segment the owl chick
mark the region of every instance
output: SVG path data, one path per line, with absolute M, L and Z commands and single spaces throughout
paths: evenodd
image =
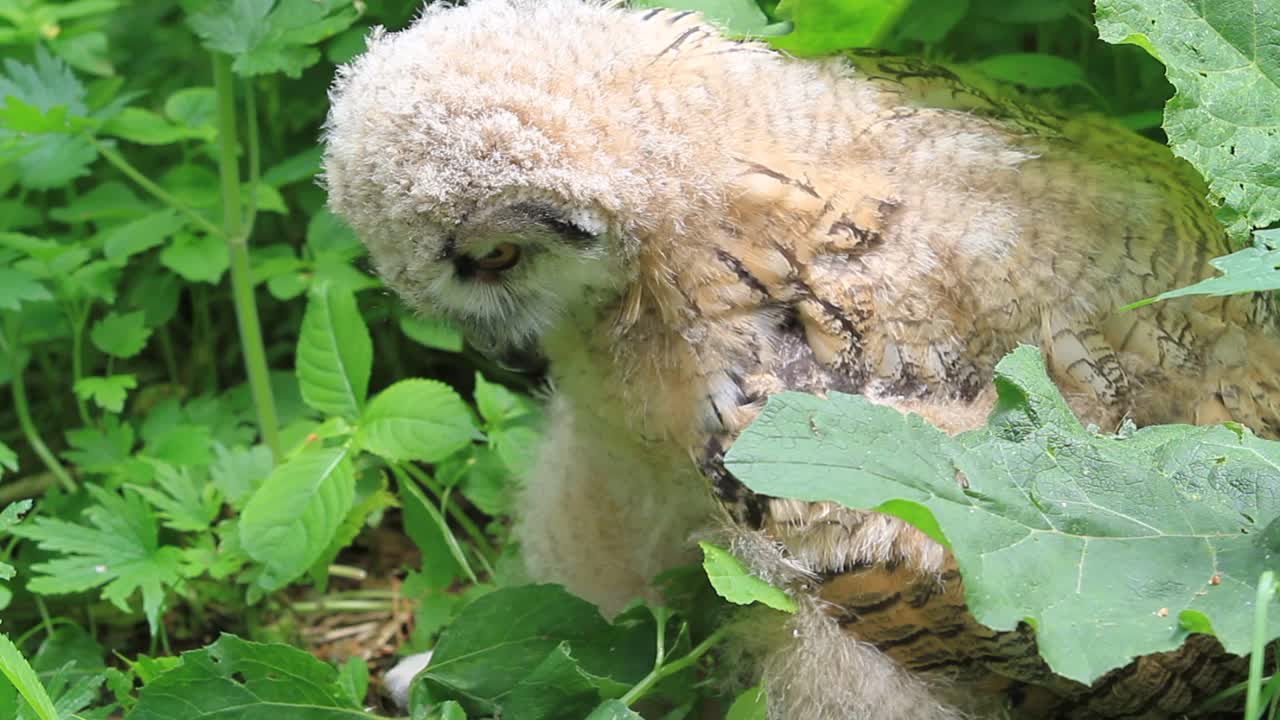
M 769 688 L 770 717 L 791 720 L 954 718 L 997 711 L 1005 703 L 1032 717 L 1166 717 L 1213 690 L 1236 666 L 1229 660 L 1205 664 L 1215 644 L 1148 658 L 1094 690 L 1054 679 L 1037 657 L 1031 630 L 995 634 L 969 618 L 954 559 L 941 547 L 896 518 L 829 505 L 753 496 L 723 469 L 721 456 L 773 392 L 843 390 L 918 413 L 953 433 L 984 422 L 994 362 L 1021 342 L 1040 346 L 1055 380 L 1083 418 L 1095 424 L 1240 421 L 1273 435 L 1280 431 L 1279 350 L 1266 297 L 1195 298 L 1120 314 L 1119 306 L 1210 275 L 1207 260 L 1229 249 L 1196 176 L 1159 146 L 1096 119 L 1059 117 L 971 85 L 944 70 L 907 60 L 865 55 L 800 62 L 753 43 L 726 40 L 696 12 L 632 11 L 590 0 L 475 0 L 465 7 L 430 6 L 409 30 L 371 35 L 367 52 L 340 70 L 332 90 L 324 162 L 330 204 L 361 236 L 380 275 L 411 307 L 454 318 L 475 345 L 500 357 L 541 353 L 556 389 L 539 463 L 526 479 L 516 533 L 532 578 L 562 584 L 611 613 L 651 590 L 651 577 L 692 559 L 690 536 L 713 529 L 763 577 L 790 587 L 803 609 L 786 627 L 771 617 L 746 626 L 741 648 Z

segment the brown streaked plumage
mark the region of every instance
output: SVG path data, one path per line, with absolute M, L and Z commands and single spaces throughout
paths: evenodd
M 1120 314 L 1121 305 L 1204 277 L 1228 245 L 1196 176 L 1163 148 L 1095 118 L 1066 118 L 1025 105 L 917 61 L 868 55 L 804 62 L 723 38 L 696 13 L 627 10 L 580 0 L 478 0 L 463 8 L 432 7 L 403 34 L 379 34 L 335 82 L 324 161 L 331 206 L 362 236 L 381 275 L 410 305 L 458 319 L 477 343 L 498 353 L 537 345 L 548 358 L 556 392 L 539 465 L 527 480 L 518 532 L 533 577 L 561 583 L 611 612 L 648 589 L 653 574 L 690 558 L 690 534 L 715 526 L 760 575 L 788 586 L 802 604 L 789 632 L 757 623 L 743 638 L 770 689 L 771 717 L 810 720 L 845 718 L 953 718 L 1011 708 L 1026 717 L 1165 717 L 1188 708 L 1239 668 L 1203 638 L 1180 652 L 1144 658 L 1087 689 L 1052 676 L 1036 655 L 1031 632 L 993 633 L 969 617 L 952 557 L 916 530 L 890 517 L 827 505 L 754 497 L 724 471 L 719 459 L 769 395 L 784 390 L 857 392 L 924 417 L 953 433 L 982 423 L 989 405 L 992 365 L 1019 342 L 1039 345 L 1055 378 L 1082 419 L 1112 429 L 1127 417 L 1139 423 L 1240 421 L 1266 435 L 1280 433 L 1279 347 L 1267 297 L 1195 298 Z M 476 259 L 518 244 L 520 262 L 498 274 L 474 274 Z

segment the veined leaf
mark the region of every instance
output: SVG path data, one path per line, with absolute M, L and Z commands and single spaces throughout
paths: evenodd
M 191 16 L 189 23 L 207 48 L 227 53 L 235 58 L 232 69 L 244 77 L 281 71 L 290 77 L 299 77 L 301 71 L 320 60 L 320 53 L 313 45 L 346 29 L 359 15 L 358 5 L 347 0 L 216 0 L 205 10 Z
M 52 300 L 53 296 L 38 280 L 22 270 L 10 267 L 0 267 L 0 309 L 18 311 L 24 302 L 34 302 Z
M 135 356 L 144 348 L 153 331 L 145 326 L 145 314 L 140 311 L 124 314 L 111 312 L 95 323 L 90 332 L 90 339 L 97 348 L 103 352 L 115 357 L 125 359 Z
M 15 645 L 9 639 L 6 635 L 0 634 L 0 671 L 28 702 L 40 720 L 60 720 L 52 701 L 32 668 Z
M 241 544 L 246 553 L 266 568 L 258 583 L 265 589 L 274 590 L 303 575 L 324 552 L 353 505 L 355 480 L 348 448 L 317 448 L 306 451 L 277 467 L 250 499 L 241 514 L 240 527 Z
M 77 381 L 73 387 L 74 392 L 84 400 L 91 400 L 101 408 L 114 413 L 121 413 L 128 391 L 137 387 L 136 377 L 132 374 L 125 374 L 102 377 L 85 377 Z
M 1280 26 L 1274 3 L 1251 0 L 1218 0 L 1212 3 L 1191 3 L 1184 0 L 1097 0 L 1096 20 L 1102 39 L 1112 43 L 1132 43 L 1144 47 L 1165 64 L 1168 78 L 1178 92 L 1166 105 L 1164 126 L 1174 153 L 1190 161 L 1208 181 L 1211 190 L 1226 203 L 1228 229 L 1242 241 L 1250 228 L 1266 226 L 1280 219 L 1280 143 L 1280 52 Z
M 996 367 L 999 400 L 988 428 L 951 438 L 920 419 L 837 392 L 826 400 L 791 392 L 770 398 L 760 416 L 731 447 L 725 466 L 751 489 L 772 496 L 839 502 L 851 507 L 873 509 L 902 517 L 952 548 L 964 577 L 969 609 L 980 622 L 998 630 L 1011 630 L 1024 620 L 1033 623 L 1040 652 L 1056 673 L 1087 684 L 1138 656 L 1177 648 L 1188 634 L 1178 620 L 1185 610 L 1204 614 L 1227 651 L 1244 655 L 1250 648 L 1252 618 L 1239 610 L 1252 602 L 1258 579 L 1280 553 L 1280 442 L 1262 440 L 1239 427 L 1152 426 L 1121 437 L 1090 434 L 1072 414 L 1046 374 L 1037 350 L 1022 346 Z M 1280 636 L 1278 611 L 1264 630 L 1267 640 Z
M 1210 278 L 1186 287 L 1166 292 L 1154 297 L 1128 305 L 1125 309 L 1137 308 L 1156 302 L 1189 295 L 1205 295 L 1220 296 L 1280 289 L 1280 241 L 1270 250 L 1258 247 L 1251 247 L 1209 261 L 1213 267 L 1224 274 L 1219 277 Z
M 298 344 L 296 358 L 296 371 L 302 395 L 306 403 L 323 414 L 357 417 L 364 405 L 372 364 L 372 343 L 353 294 L 328 284 L 319 284 L 311 290 Z
M 454 390 L 443 383 L 433 380 L 414 379 L 398 382 L 377 395 L 359 421 L 355 437 L 357 444 L 364 449 L 391 460 L 418 460 L 426 462 L 438 462 L 471 442 L 477 435 L 470 410 Z
M 13 534 L 37 542 L 40 548 L 59 555 L 51 560 L 33 565 L 32 569 L 39 574 L 27 585 L 33 592 L 48 594 L 80 592 L 104 585 L 101 596 L 127 613 L 129 596 L 141 591 L 144 611 L 153 634 L 157 631 L 160 614 L 164 606 L 165 588 L 178 582 L 180 549 L 159 543 L 157 520 L 138 494 L 131 493 L 119 494 L 89 484 L 86 488 L 96 502 L 84 512 L 88 526 L 40 516 L 12 529 Z

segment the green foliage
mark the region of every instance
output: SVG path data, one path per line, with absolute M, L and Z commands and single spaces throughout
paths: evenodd
M 1222 272 L 1223 276 L 1206 279 L 1192 285 L 1163 293 L 1155 297 L 1132 304 L 1127 309 L 1139 307 L 1155 302 L 1190 295 L 1208 295 L 1219 296 L 1266 291 L 1280 290 L 1280 229 L 1256 232 L 1259 244 L 1210 261 L 1214 268 Z
M 1023 346 L 996 366 L 998 402 L 988 428 L 951 438 L 919 419 L 853 396 L 835 394 L 828 400 L 797 394 L 776 395 L 731 450 L 725 464 L 753 490 L 770 495 L 832 501 L 900 516 L 951 547 L 966 579 L 966 600 L 975 617 L 993 629 L 1010 630 L 1025 619 L 1034 625 L 1040 652 L 1058 674 L 1087 683 L 1137 656 L 1177 648 L 1188 632 L 1178 621 L 1186 615 L 1197 631 L 1211 630 L 1229 651 L 1244 654 L 1250 647 L 1254 618 L 1238 611 L 1253 599 L 1259 577 L 1279 552 L 1280 442 L 1262 440 L 1240 427 L 1155 426 L 1109 437 L 1088 431 L 1076 420 L 1046 375 L 1037 351 Z M 1280 638 L 1280 620 L 1272 619 L 1265 638 Z M 850 453 L 852 437 L 864 451 Z
M 1223 218 L 1232 233 L 1243 240 L 1251 228 L 1264 227 L 1280 219 L 1280 104 L 1280 25 L 1274 6 L 1249 0 L 1228 0 L 1191 6 L 1181 0 L 1099 0 L 1097 10 L 1098 28 L 1104 41 L 1138 44 L 1166 64 L 1168 79 L 1178 91 L 1165 108 L 1165 129 L 1174 152 L 1190 161 L 1207 179 L 1213 192 L 1225 202 Z
M 413 718 L 688 718 L 709 698 L 736 720 L 764 717 L 762 693 L 723 697 L 712 651 L 724 635 L 722 597 L 789 609 L 790 597 L 752 577 L 727 552 L 707 545 L 705 568 L 672 573 L 663 587 L 673 608 L 632 608 L 611 623 L 558 588 L 526 586 L 508 519 L 520 475 L 533 465 L 543 416 L 524 382 L 475 357 L 452 324 L 406 312 L 364 268 L 363 248 L 350 229 L 323 207 L 317 140 L 333 65 L 359 53 L 370 26 L 404 27 L 419 3 L 388 0 L 11 0 L 0 5 L 0 390 L 0 559 L 0 607 L 13 641 L 0 643 L 0 716 L 19 706 L 23 717 L 372 717 L 362 707 L 379 702 L 362 659 L 348 659 L 338 670 L 278 641 L 310 647 L 347 612 L 378 616 L 368 624 L 396 628 L 412 613 L 412 635 L 399 651 L 436 650 L 435 660 L 415 687 Z M 1151 507 L 1202 522 L 1190 532 L 1114 497 L 1106 503 L 1161 530 L 1161 537 L 1125 537 L 1103 510 L 1077 513 L 1087 528 L 1041 528 L 1007 471 L 984 468 L 983 489 L 1009 506 L 941 492 L 960 446 L 926 427 L 858 410 L 851 415 L 919 450 L 891 458 L 898 484 L 856 485 L 883 504 L 953 543 L 974 592 L 1015 574 L 995 564 L 991 543 L 1022 533 L 1050 537 L 1070 553 L 1035 565 L 1046 570 L 1173 540 L 1218 551 L 1219 565 L 1176 570 L 1171 560 L 1146 566 L 1147 575 L 1199 589 L 1212 568 L 1223 581 L 1185 603 L 1142 588 L 1113 607 L 1127 629 L 1075 656 L 1051 635 L 1076 621 L 1091 631 L 1101 623 L 1105 586 L 1090 579 L 1060 607 L 1041 608 L 1048 583 L 1014 597 L 974 596 L 991 623 L 1035 616 L 1055 661 L 1083 677 L 1142 647 L 1166 646 L 1191 629 L 1212 631 L 1237 648 L 1251 621 L 1230 607 L 1257 588 L 1246 541 L 1274 539 L 1264 500 L 1211 484 L 1189 509 L 1172 490 Z M 1166 69 L 1137 47 L 1105 45 L 1094 36 L 1088 0 L 645 0 L 634 5 L 703 10 L 732 35 L 758 37 L 799 56 L 863 45 L 954 63 L 1020 85 L 1063 111 L 1093 110 L 1160 138 Z M 1229 1 L 1222 16 L 1198 10 L 1175 20 L 1163 0 L 1102 0 L 1102 29 L 1158 54 L 1179 92 L 1168 108 L 1165 130 L 1227 204 L 1225 215 L 1238 231 L 1275 221 L 1274 23 L 1260 17 L 1256 46 L 1240 32 L 1258 7 Z M 1024 423 L 962 451 L 974 464 L 998 447 L 1028 465 L 1052 443 L 1060 459 L 1084 451 L 1119 459 L 1183 491 L 1197 471 L 1224 482 L 1243 467 L 1269 479 L 1272 446 L 1229 430 L 1151 429 L 1121 439 L 1094 437 L 1051 412 L 1041 425 Z M 1223 275 L 1182 291 L 1220 293 L 1276 288 L 1274 252 L 1259 248 L 1218 260 Z M 1036 501 L 1080 490 L 1080 477 L 1113 478 L 1087 463 L 1064 462 L 1036 486 Z M 983 512 L 982 538 L 949 528 L 947 512 Z M 1275 611 L 1253 627 L 1253 645 L 1275 635 Z M 1257 672 L 1251 689 L 1263 705 L 1278 689 Z M 368 635 L 361 649 L 385 653 L 385 637 Z M 225 629 L 239 633 L 186 653 Z M 1170 608 L 1158 623 L 1147 606 Z

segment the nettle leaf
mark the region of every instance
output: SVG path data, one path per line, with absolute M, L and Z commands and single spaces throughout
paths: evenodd
M 224 633 L 216 642 L 202 649 L 183 653 L 180 663 L 147 682 L 139 693 L 138 702 L 127 716 L 127 720 L 223 720 L 228 718 L 261 719 L 276 717 L 292 720 L 373 720 L 377 717 L 360 710 L 341 685 L 336 669 L 302 650 L 285 645 L 250 642 Z
M 308 405 L 322 413 L 350 417 L 358 417 L 364 404 L 372 366 L 372 342 L 352 292 L 322 282 L 311 289 L 296 351 L 296 371 L 302 395 Z
M 305 451 L 276 468 L 249 500 L 241 514 L 240 529 L 241 544 L 246 553 L 264 566 L 265 572 L 258 582 L 264 589 L 274 590 L 303 575 L 324 552 L 354 503 L 355 479 L 349 450 L 345 448 L 316 448 Z
M 244 77 L 281 71 L 290 77 L 298 77 L 304 69 L 319 61 L 320 51 L 311 46 L 346 29 L 360 16 L 357 4 L 347 0 L 218 0 L 209 4 L 205 10 L 191 16 L 188 22 L 207 48 L 227 53 L 235 58 L 231 69 Z
M 1247 654 L 1252 631 L 1250 614 L 1238 611 L 1253 602 L 1259 575 L 1276 564 L 1280 538 L 1273 530 L 1280 511 L 1280 443 L 1262 440 L 1240 427 L 1152 426 L 1121 437 L 1091 434 L 1072 414 L 1047 375 L 1037 350 L 1023 346 L 999 363 L 995 371 L 999 399 L 989 427 L 950 438 L 921 419 L 836 392 L 827 400 L 791 392 L 770 398 L 760 416 L 730 449 L 725 466 L 751 489 L 764 494 L 874 509 L 904 518 L 952 548 L 964 577 L 969 608 L 980 622 L 998 630 L 1010 630 L 1026 619 L 1034 625 L 1041 653 L 1056 673 L 1087 684 L 1138 656 L 1177 648 L 1189 633 L 1178 621 L 1182 612 L 1202 613 L 1228 652 Z M 1280 636 L 1280 607 L 1264 630 L 1267 640 Z
M 88 377 L 78 380 L 73 387 L 75 393 L 83 400 L 91 400 L 100 407 L 110 412 L 121 413 L 128 391 L 137 387 L 136 375 L 130 374 L 100 377 Z
M 179 582 L 180 549 L 159 543 L 156 519 L 139 495 L 129 492 L 118 494 L 90 484 L 86 489 L 96 502 L 84 512 L 88 526 L 42 516 L 11 530 L 13 534 L 36 542 L 41 549 L 59 555 L 53 559 L 33 565 L 32 570 L 39 574 L 29 582 L 28 589 L 39 594 L 57 594 L 79 592 L 102 586 L 102 597 L 129 613 L 128 598 L 136 592 L 142 592 L 144 612 L 152 634 L 156 633 L 165 598 L 165 588 Z
M 361 448 L 388 459 L 400 461 L 416 460 L 437 463 L 478 438 L 471 412 L 459 395 L 447 385 L 438 381 L 421 379 L 399 381 L 380 393 L 371 402 L 357 425 L 355 441 Z
M 135 356 L 144 348 L 153 331 L 145 325 L 145 314 L 141 311 L 123 314 L 112 311 L 94 324 L 90 332 L 90 339 L 99 350 L 114 357 L 125 359 Z
M 52 300 L 53 296 L 40 281 L 25 271 L 11 267 L 0 267 L 0 309 L 11 310 L 19 310 L 24 302 L 35 302 Z
M 464 608 L 437 643 L 430 663 L 415 681 L 412 696 L 417 706 L 427 697 L 432 704 L 454 699 L 475 716 L 496 715 L 513 720 L 560 717 L 585 717 L 604 699 L 601 695 L 621 687 L 623 691 L 643 678 L 654 665 L 654 625 L 651 617 L 646 621 L 630 618 L 613 626 L 604 620 L 595 607 L 552 584 L 499 589 L 483 596 Z
M 1209 182 L 1210 189 L 1228 205 L 1223 215 L 1233 236 L 1243 241 L 1251 227 L 1268 226 L 1280 218 L 1280 142 L 1280 52 L 1280 22 L 1276 22 L 1274 4 L 1243 0 L 1223 0 L 1213 3 L 1188 3 L 1184 0 L 1097 0 L 1096 21 L 1102 39 L 1112 43 L 1132 43 L 1144 47 L 1165 64 L 1168 78 L 1178 92 L 1166 105 L 1164 126 L 1174 153 L 1190 161 Z
M 29 190 L 44 190 L 60 186 L 86 174 L 90 165 L 97 159 L 97 151 L 87 138 L 64 132 L 67 117 L 81 118 L 88 114 L 85 88 L 63 61 L 48 53 L 43 44 L 37 44 L 34 65 L 27 65 L 8 58 L 4 63 L 4 72 L 0 74 L 0 111 L 10 129 L 0 128 L 0 142 L 11 139 L 19 156 L 17 162 L 20 183 Z M 47 116 L 42 122 L 46 127 L 27 127 L 22 130 L 27 135 L 14 135 L 15 128 L 10 125 L 17 119 L 31 114 L 20 111 L 27 108 L 36 110 L 40 115 Z
M 798 56 L 815 56 L 852 48 L 873 47 L 879 44 L 893 28 L 912 0 L 781 0 L 776 9 L 777 16 L 791 21 L 794 29 L 789 33 L 768 38 L 771 45 Z
M 606 701 L 593 710 L 586 720 L 644 720 L 642 716 L 630 709 L 626 704 L 619 700 L 614 699 Z
M 1192 285 L 1163 293 L 1157 296 L 1128 305 L 1125 309 L 1137 308 L 1156 302 L 1189 295 L 1204 295 L 1221 296 L 1275 290 L 1280 289 L 1280 231 L 1271 231 L 1277 234 L 1277 242 L 1272 250 L 1254 246 L 1211 260 L 1210 264 L 1221 272 L 1223 276 L 1206 279 Z
M 152 486 L 130 485 L 131 489 L 143 496 L 160 514 L 166 526 L 178 531 L 201 532 L 211 528 L 221 509 L 222 505 L 217 489 L 188 467 L 176 467 L 167 463 L 156 462 Z
M 703 568 L 717 594 L 729 601 L 741 605 L 748 605 L 758 602 L 774 609 L 793 614 L 797 609 L 795 602 L 783 591 L 752 575 L 738 560 L 725 550 L 707 542 L 698 542 L 704 554 Z
M 654 8 L 661 7 L 676 10 L 689 10 L 701 12 L 705 18 L 729 35 L 734 37 L 757 36 L 780 30 L 781 26 L 771 26 L 770 21 L 755 0 L 637 0 L 628 5 L 633 8 Z

